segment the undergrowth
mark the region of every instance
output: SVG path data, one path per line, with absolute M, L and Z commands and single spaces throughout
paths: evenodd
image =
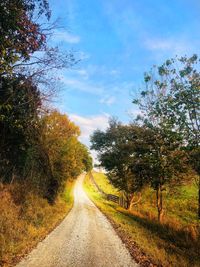
M 52 206 L 46 200 L 28 189 L 28 185 L 21 185 L 17 184 L 9 185 L 0 185 L 0 197 L 1 201 L 0 210 L 0 266 L 13 266 L 41 240 L 52 230 L 56 227 L 56 226 L 66 215 L 73 205 L 73 197 L 72 190 L 74 182 L 68 181 L 66 185 L 66 188 L 63 194 L 57 198 L 56 202 Z M 23 194 L 25 190 L 27 194 Z

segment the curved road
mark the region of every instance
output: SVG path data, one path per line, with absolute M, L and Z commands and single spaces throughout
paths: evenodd
M 74 206 L 68 215 L 56 229 L 52 232 L 41 242 L 38 245 L 28 256 L 17 265 L 17 267 L 110 267 L 108 266 L 117 267 L 134 267 L 138 266 L 132 259 L 127 249 L 115 232 L 111 225 L 106 218 L 91 201 L 83 191 L 82 184 L 84 177 L 83 173 L 77 180 L 74 190 Z

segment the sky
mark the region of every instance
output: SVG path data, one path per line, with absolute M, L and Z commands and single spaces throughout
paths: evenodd
M 132 100 L 144 86 L 143 80 L 144 72 L 149 71 L 152 66 L 161 64 L 167 59 L 179 55 L 191 55 L 200 52 L 200 0 L 194 0 L 74 0 L 49 0 L 53 21 L 59 18 L 59 23 L 62 27 L 57 29 L 51 42 L 59 46 L 64 50 L 68 51 L 72 50 L 80 62 L 71 69 L 64 70 L 58 74 L 62 84 L 60 93 L 56 100 L 55 105 L 60 111 L 67 114 L 80 127 L 82 132 L 80 140 L 89 147 L 89 137 L 96 128 L 103 130 L 107 127 L 109 118 L 113 116 L 118 117 L 122 122 L 127 123 L 138 113 L 137 107 L 132 104 Z

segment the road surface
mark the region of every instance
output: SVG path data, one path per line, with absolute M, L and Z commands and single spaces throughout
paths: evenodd
M 52 232 L 41 242 L 38 245 L 28 256 L 17 265 L 17 267 L 111 267 L 134 267 L 138 266 L 132 259 L 128 251 L 125 246 L 117 235 L 109 222 L 106 218 L 92 202 L 87 196 L 83 190 L 82 185 L 84 177 L 84 173 L 77 179 L 74 190 L 74 206 L 68 215 L 56 229 Z

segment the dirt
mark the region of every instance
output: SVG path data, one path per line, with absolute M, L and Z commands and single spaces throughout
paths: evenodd
M 84 177 L 83 173 L 77 180 L 74 190 L 74 206 L 68 215 L 56 229 L 52 232 L 25 258 L 16 267 L 72 267 L 76 266 L 85 267 L 136 267 L 138 265 L 132 258 L 124 243 L 121 240 L 116 233 L 111 224 L 108 220 L 93 203 L 87 196 L 84 191 L 82 185 Z

